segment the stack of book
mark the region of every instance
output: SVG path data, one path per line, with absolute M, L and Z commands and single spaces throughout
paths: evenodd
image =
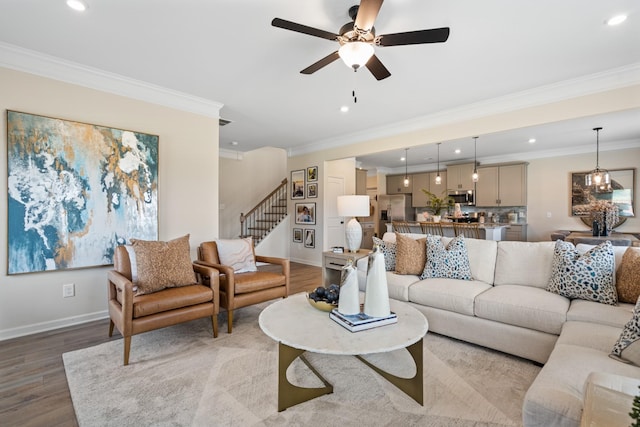
M 371 317 L 361 312 L 361 313 L 353 315 L 347 315 L 340 313 L 337 309 L 333 309 L 330 313 L 330 318 L 345 328 L 352 332 L 355 332 L 390 324 L 397 323 L 397 315 L 392 311 L 389 316 L 381 317 Z

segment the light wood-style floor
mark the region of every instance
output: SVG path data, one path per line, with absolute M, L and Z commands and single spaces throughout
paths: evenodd
M 84 324 L 0 342 L 0 426 L 48 426 L 78 426 L 67 383 L 62 358 L 63 353 L 96 345 L 114 339 L 121 339 L 117 333 L 112 339 L 108 337 L 108 319 Z M 321 268 L 291 262 L 291 293 L 309 291 L 320 285 L 322 281 Z M 221 316 L 227 316 L 222 311 Z

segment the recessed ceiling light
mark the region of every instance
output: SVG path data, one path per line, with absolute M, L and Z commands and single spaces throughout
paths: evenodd
M 611 18 L 606 21 L 607 25 L 612 26 L 618 25 L 625 21 L 627 19 L 627 15 L 621 14 L 622 15 L 617 15 Z
M 455 149 L 455 154 L 460 154 L 461 153 L 461 149 Z
M 236 146 L 239 144 L 237 141 L 233 141 L 229 143 L 231 144 L 229 145 Z
M 400 160 L 401 161 L 403 162 L 407 159 L 405 157 L 401 157 Z
M 527 141 L 531 144 L 532 144 L 536 142 L 536 139 L 535 138 L 531 138 Z
M 87 7 L 86 3 L 82 0 L 67 0 L 66 3 L 69 7 L 77 11 L 84 11 L 88 8 Z
M 342 106 L 340 109 L 341 112 L 344 113 L 345 113 L 349 111 L 349 107 L 345 105 L 346 106 Z

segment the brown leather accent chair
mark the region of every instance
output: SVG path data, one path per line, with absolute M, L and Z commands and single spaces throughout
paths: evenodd
M 220 273 L 220 305 L 227 310 L 228 326 L 228 333 L 232 333 L 233 313 L 235 309 L 282 297 L 283 299 L 289 295 L 290 283 L 290 261 L 284 258 L 261 256 L 254 253 L 255 261 L 280 266 L 280 271 L 263 271 L 235 273 L 233 268 L 220 263 L 216 241 L 204 242 L 199 246 L 197 263 L 218 269 Z
M 219 312 L 219 273 L 216 269 L 194 263 L 193 266 L 198 282 L 187 286 L 168 288 L 150 294 L 136 295 L 133 289 L 131 263 L 129 255 L 124 246 L 117 246 L 114 255 L 114 269 L 108 272 L 108 307 L 110 319 L 109 336 L 113 335 L 114 325 L 124 338 L 124 365 L 128 365 L 131 341 L 133 335 L 205 317 L 210 317 L 212 321 L 213 337 L 217 337 L 218 333 L 217 316 Z

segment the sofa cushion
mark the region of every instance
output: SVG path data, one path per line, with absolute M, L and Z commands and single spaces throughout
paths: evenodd
M 514 285 L 504 285 L 494 287 L 478 295 L 475 301 L 475 309 L 474 313 L 477 317 L 557 335 L 559 334 L 566 319 L 566 315 L 570 301 L 566 298 L 535 287 Z
M 634 305 L 626 303 L 620 303 L 616 306 L 578 299 L 571 300 L 571 302 L 567 316 L 567 321 L 576 321 L 596 323 L 621 328 L 628 322 L 631 317 Z
M 634 303 L 637 301 L 640 296 L 640 248 L 634 247 L 628 247 L 625 251 L 621 262 L 616 271 L 616 288 L 619 302 Z
M 477 280 L 466 281 L 454 279 L 440 278 L 431 278 L 422 280 L 414 284 L 409 287 L 409 301 L 419 304 L 431 307 L 450 311 L 471 316 L 474 316 L 474 301 L 478 295 L 491 288 L 491 285 Z
M 373 237 L 373 241 L 374 245 L 378 245 L 383 254 L 385 262 L 385 271 L 395 271 L 396 267 L 396 256 L 397 246 L 396 242 L 387 242 L 377 237 Z
M 418 276 L 414 275 L 399 275 L 392 272 L 386 272 L 388 292 L 390 298 L 401 301 L 409 301 L 409 290 L 412 285 L 420 280 Z
M 615 262 L 613 248 L 610 242 L 606 241 L 581 255 L 571 242 L 556 241 L 552 266 L 552 275 L 547 288 L 550 292 L 556 293 L 569 298 L 579 298 L 613 305 L 617 305 L 617 295 L 614 285 Z
M 257 269 L 253 247 L 253 241 L 251 237 L 236 239 L 216 239 L 216 243 L 220 264 L 232 267 L 235 273 L 252 272 L 258 271 Z
M 497 244 L 497 257 L 496 261 L 494 285 L 512 285 L 531 286 L 546 289 L 551 275 L 555 242 L 531 242 L 509 241 L 499 241 Z
M 490 240 L 466 238 L 465 243 L 469 259 L 469 263 L 472 277 L 477 280 L 490 284 L 494 284 L 494 280 L 498 242 Z M 441 238 L 446 246 L 452 239 L 448 237 Z
M 579 346 L 596 350 L 604 354 L 608 354 L 619 336 L 622 328 L 613 326 L 577 321 L 566 321 L 562 328 L 562 331 L 558 339 L 556 344 Z
M 396 273 L 399 274 L 420 275 L 424 269 L 426 254 L 426 238 L 414 239 L 412 237 L 406 236 L 400 233 L 396 233 L 396 242 L 397 246 L 396 253 Z
M 620 336 L 614 345 L 611 354 L 614 357 L 626 362 L 640 366 L 640 297 L 635 306 L 632 317 L 624 327 Z
M 464 236 L 458 236 L 453 239 L 445 246 L 440 236 L 428 235 L 426 245 L 426 261 L 420 279 L 433 278 L 445 278 L 465 280 L 472 280 L 468 254 L 466 248 Z
M 133 283 L 137 286 L 137 295 L 153 293 L 167 288 L 191 285 L 197 282 L 190 256 L 189 235 L 169 241 L 150 241 L 131 239 L 133 249 L 135 256 L 137 281 Z

